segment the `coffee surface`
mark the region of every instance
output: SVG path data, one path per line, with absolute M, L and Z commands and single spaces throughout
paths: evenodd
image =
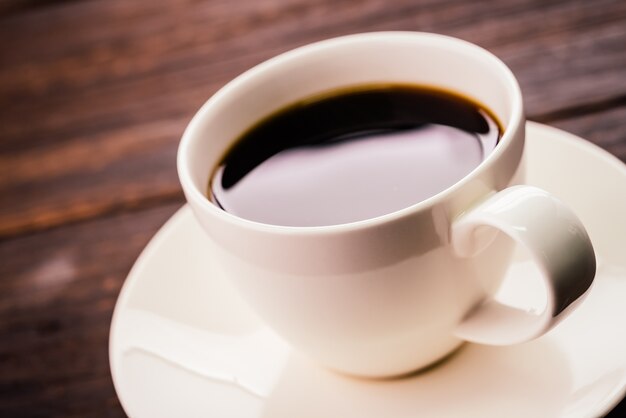
M 428 198 L 451 186 L 477 167 L 494 149 L 501 135 L 500 125 L 487 109 L 473 101 L 459 95 L 427 87 L 403 85 L 380 85 L 333 92 L 293 104 L 262 120 L 245 132 L 225 155 L 209 181 L 209 199 L 224 210 L 245 219 L 270 224 L 289 226 L 319 226 L 340 224 L 373 218 L 405 208 Z

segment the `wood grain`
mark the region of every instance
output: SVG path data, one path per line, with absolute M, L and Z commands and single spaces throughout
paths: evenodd
M 422 30 L 457 36 L 486 47 L 502 58 L 514 71 L 521 83 L 529 117 L 567 130 L 586 138 L 626 161 L 626 2 L 620 0 L 572 1 L 521 0 L 468 2 L 463 0 L 237 0 L 5 0 L 0 2 L 0 262 L 0 417 L 124 417 L 114 392 L 108 368 L 107 343 L 111 314 L 120 286 L 137 255 L 157 229 L 184 202 L 174 167 L 177 143 L 188 121 L 203 102 L 230 79 L 263 60 L 297 46 L 338 35 L 375 30 Z M 626 416 L 624 401 L 609 417 Z
M 46 7 L 57 6 L 64 2 L 75 1 L 79 0 L 2 0 L 0 3 L 0 16 L 28 12 L 37 9 L 45 8 Z
M 108 361 L 108 334 L 112 311 L 121 285 L 133 262 L 155 231 L 180 205 L 175 204 L 139 212 L 91 221 L 0 243 L 0 342 L 0 417 L 56 417 L 124 416 L 116 397 L 110 377 Z
M 592 142 L 616 156 L 626 163 L 626 105 L 598 113 L 593 113 L 560 120 L 552 122 L 551 125 L 576 134 Z
M 462 37 L 487 47 L 504 59 L 520 78 L 530 118 L 548 116 L 562 109 L 575 109 L 624 97 L 626 89 L 620 81 L 626 77 L 626 2 L 604 0 L 596 2 L 515 0 L 507 2 L 421 1 L 398 1 L 392 6 L 377 0 L 331 0 L 241 1 L 235 9 L 229 1 L 200 1 L 132 2 L 113 0 L 71 2 L 58 7 L 4 17 L 0 25 L 0 104 L 4 108 L 0 116 L 0 237 L 9 237 L 94 217 L 180 198 L 174 164 L 177 141 L 195 110 L 220 86 L 254 64 L 293 47 L 332 36 L 361 31 L 394 29 L 435 31 Z

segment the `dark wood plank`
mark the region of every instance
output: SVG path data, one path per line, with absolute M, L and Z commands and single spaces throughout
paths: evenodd
M 72 1 L 79 1 L 77 0 L 0 0 L 0 17 L 12 14 L 29 12 L 43 8 L 57 6 L 64 3 Z
M 194 88 L 220 85 L 238 72 L 263 59 L 292 47 L 324 38 L 356 31 L 395 29 L 439 31 L 462 37 L 492 49 L 510 64 L 530 91 L 527 95 L 530 113 L 536 114 L 570 105 L 575 102 L 615 96 L 615 87 L 597 84 L 609 76 L 623 75 L 624 52 L 622 46 L 626 30 L 623 24 L 626 14 L 624 2 L 609 0 L 598 2 L 543 2 L 535 0 L 516 0 L 508 2 L 462 2 L 458 0 L 414 2 L 399 1 L 392 7 L 374 0 L 342 2 L 290 0 L 277 4 L 269 0 L 241 3 L 241 8 L 228 7 L 224 2 L 168 2 L 166 8 L 151 2 L 112 2 L 87 2 L 75 4 L 74 12 L 55 16 L 29 16 L 4 22 L 0 46 L 5 64 L 0 74 L 0 93 L 11 100 L 9 114 L 33 107 L 45 117 L 25 127 L 7 115 L 5 127 L 9 132 L 40 128 L 43 121 L 51 124 L 45 128 L 54 128 L 61 117 L 70 118 L 65 124 L 74 129 L 89 114 L 91 123 L 113 111 L 117 116 L 125 114 L 124 103 L 116 94 L 127 92 L 121 99 L 145 100 L 163 96 L 169 87 L 176 94 L 188 93 Z M 187 100 L 167 100 L 167 115 L 190 112 Z M 560 83 L 585 77 L 594 83 L 569 87 L 563 92 Z M 76 104 L 86 105 L 85 113 L 76 112 Z M 99 89 L 90 94 L 92 86 Z
M 159 203 L 182 200 L 182 193 L 176 176 L 175 155 L 178 139 L 187 119 L 173 119 L 131 126 L 99 134 L 62 141 L 52 149 L 38 149 L 14 155 L 0 155 L 0 237 L 12 236 L 16 234 L 132 209 L 137 209 Z
M 110 376 L 107 351 L 109 326 L 114 305 L 123 280 L 141 250 L 159 227 L 180 205 L 174 204 L 154 209 L 87 222 L 0 243 L 0 350 L 0 417 L 61 417 L 124 416 L 115 395 Z
M 626 62 L 626 2 L 603 0 L 597 2 L 521 0 L 505 2 L 467 2 L 456 0 L 414 2 L 405 0 L 389 4 L 375 0 L 316 0 L 246 0 L 236 3 L 225 0 L 207 2 L 180 0 L 161 2 L 96 1 L 90 0 L 0 19 L 0 136 L 0 237 L 8 237 L 137 207 L 146 207 L 162 199 L 168 201 L 181 197 L 174 167 L 176 144 L 185 125 L 200 104 L 229 79 L 262 60 L 293 47 L 324 38 L 359 31 L 395 29 L 436 31 L 458 36 L 492 49 L 513 68 L 522 83 L 529 115 L 539 117 L 566 108 L 606 102 L 625 94 Z
M 598 145 L 619 158 L 626 163 L 626 105 L 599 113 L 587 114 L 555 121 L 550 124 L 554 126 L 576 134 Z
M 446 1 L 441 3 L 421 4 L 398 2 L 392 8 L 374 0 L 341 2 L 290 0 L 279 5 L 266 0 L 242 5 L 236 11 L 220 2 L 200 3 L 170 2 L 180 7 L 160 8 L 149 2 L 87 2 L 76 4 L 75 13 L 49 17 L 37 15 L 3 22 L 0 50 L 5 64 L 0 72 L 0 94 L 11 101 L 3 119 L 6 133 L 2 147 L 22 147 L 112 124 L 125 124 L 175 114 L 189 114 L 218 86 L 255 63 L 292 47 L 327 37 L 356 31 L 396 29 L 439 31 L 462 37 L 492 49 L 513 67 L 525 87 L 531 116 L 579 102 L 615 96 L 614 84 L 603 88 L 597 82 L 623 74 L 623 43 L 626 30 L 622 23 L 626 15 L 625 3 L 605 0 L 605 4 L 581 2 L 550 3 L 528 0 L 519 0 L 503 3 Z M 36 123 L 26 124 L 18 117 L 26 112 L 36 112 Z M 587 77 L 591 82 L 574 89 L 568 81 Z

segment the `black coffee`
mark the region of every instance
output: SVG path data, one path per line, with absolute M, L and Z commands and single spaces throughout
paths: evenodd
M 292 226 L 318 226 L 340 224 L 372 218 L 405 208 L 432 196 L 454 184 L 478 166 L 495 147 L 502 133 L 502 128 L 490 111 L 477 103 L 462 96 L 426 87 L 403 85 L 375 85 L 339 91 L 295 103 L 277 112 L 248 129 L 225 155 L 210 179 L 209 196 L 213 202 L 226 211 L 243 218 L 269 224 Z

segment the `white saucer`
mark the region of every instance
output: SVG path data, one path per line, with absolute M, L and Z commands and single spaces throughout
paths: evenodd
M 184 207 L 165 224 L 142 253 L 128 277 L 118 300 L 111 327 L 110 354 L 113 382 L 125 411 L 133 418 L 198 417 L 276 418 L 281 417 L 482 417 L 584 417 L 604 415 L 619 402 L 626 392 L 626 285 L 626 167 L 614 157 L 587 142 L 554 128 L 528 123 L 527 148 L 528 182 L 550 191 L 572 206 L 587 227 L 598 254 L 599 268 L 594 288 L 580 308 L 551 333 L 533 342 L 511 347 L 465 346 L 446 361 L 426 371 L 404 379 L 385 381 L 359 380 L 326 371 L 290 349 L 248 310 L 213 264 L 210 242 L 196 223 L 188 207 Z M 519 254 L 499 295 L 512 303 L 528 300 L 534 291 L 531 265 Z

